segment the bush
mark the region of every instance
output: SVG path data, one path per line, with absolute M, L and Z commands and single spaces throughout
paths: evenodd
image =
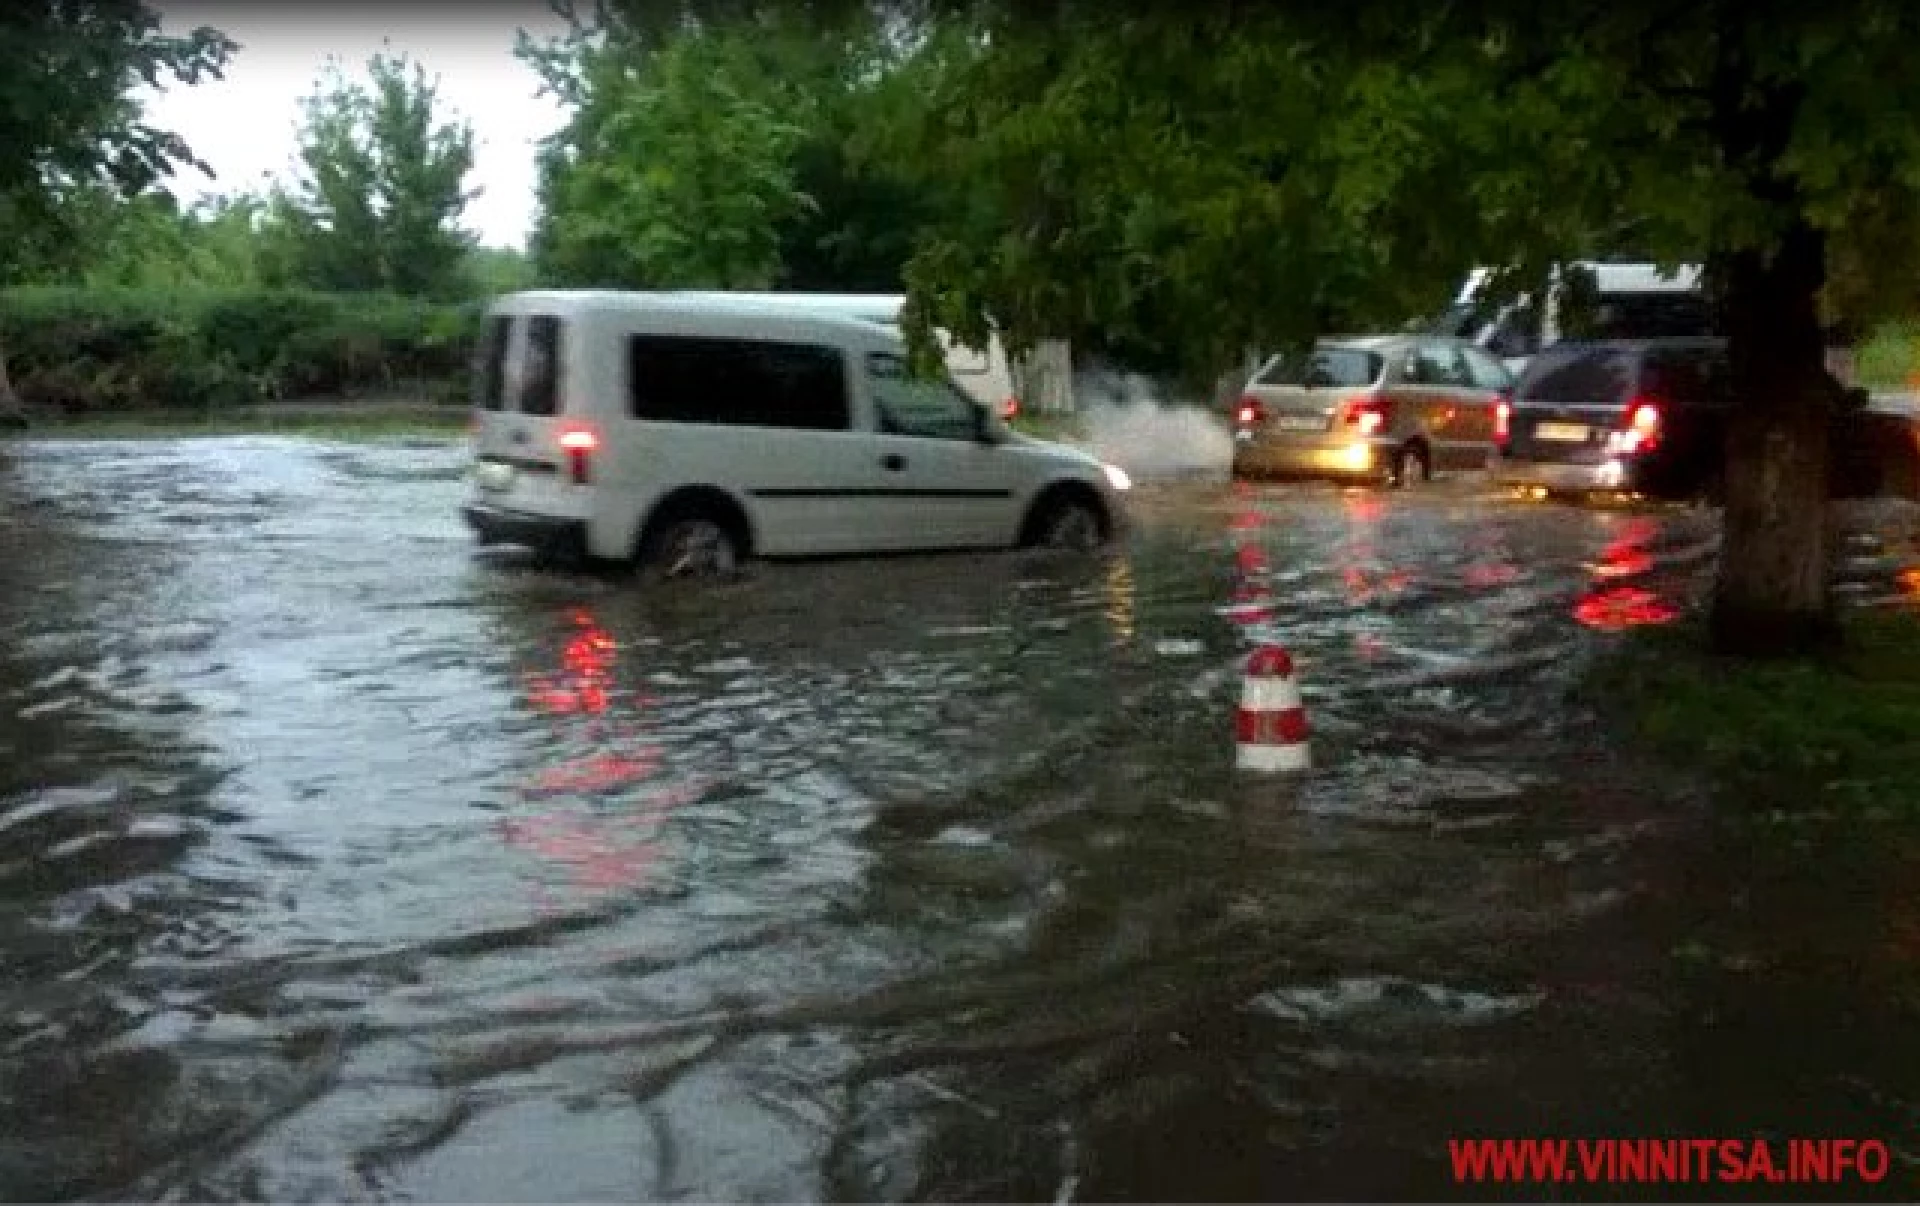
M 439 399 L 458 398 L 484 303 L 440 304 L 393 297 L 272 290 L 196 293 L 39 288 L 0 292 L 0 341 L 16 391 L 27 406 L 73 414 L 160 409 L 212 409 L 274 401 L 401 391 Z

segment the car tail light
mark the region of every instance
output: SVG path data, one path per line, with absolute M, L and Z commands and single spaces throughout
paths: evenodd
M 577 485 L 589 484 L 591 454 L 597 450 L 599 443 L 597 434 L 590 429 L 572 428 L 564 431 L 558 437 L 559 446 L 567 454 L 571 479 Z
M 1496 444 L 1504 447 L 1510 442 L 1512 405 L 1508 398 L 1502 397 L 1496 401 L 1494 413 L 1494 439 Z
M 1371 435 L 1382 429 L 1386 423 L 1385 404 L 1380 398 L 1369 396 L 1353 400 L 1347 404 L 1345 420 L 1348 425 L 1358 427 L 1361 435 Z
M 1264 422 L 1266 416 L 1264 407 L 1258 399 L 1250 395 L 1240 400 L 1236 413 L 1237 422 L 1242 425 L 1252 426 Z
M 1663 421 L 1661 409 L 1657 401 L 1644 397 L 1635 397 L 1626 408 L 1623 428 L 1614 434 L 1612 442 L 1616 451 L 1630 454 L 1650 451 L 1658 446 L 1661 438 Z
M 1020 414 L 1020 404 L 1017 397 L 1009 396 L 1001 403 L 1000 416 L 1003 420 L 1012 420 Z

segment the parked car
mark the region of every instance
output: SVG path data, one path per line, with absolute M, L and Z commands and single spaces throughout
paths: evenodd
M 663 574 L 723 573 L 745 558 L 1011 546 L 1024 543 L 1087 549 L 1106 541 L 1122 524 L 1127 475 L 1081 451 L 1015 434 L 989 409 L 948 380 L 912 377 L 899 331 L 855 316 L 733 299 L 593 291 L 542 291 L 510 295 L 494 303 L 483 331 L 475 381 L 474 492 L 463 513 L 482 543 L 520 544 L 612 562 L 637 560 Z
M 1518 382 L 1492 469 L 1496 482 L 1568 495 L 1621 492 L 1665 499 L 1717 498 L 1723 486 L 1726 422 L 1738 402 L 1728 385 L 1724 340 L 1710 338 L 1563 342 L 1537 355 Z M 1876 492 L 1881 460 L 1874 423 L 1883 417 L 1864 414 L 1865 392 L 1847 389 L 1829 375 L 1829 388 L 1852 403 L 1836 409 L 1833 448 L 1835 492 L 1848 496 Z
M 1364 480 L 1405 488 L 1445 470 L 1484 470 L 1493 447 L 1497 411 L 1512 386 L 1512 377 L 1495 358 L 1461 338 L 1404 334 L 1319 340 L 1308 356 L 1272 356 L 1247 386 L 1235 412 L 1234 473 Z

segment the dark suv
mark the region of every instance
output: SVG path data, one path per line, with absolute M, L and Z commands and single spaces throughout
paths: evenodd
M 1558 493 L 1628 492 L 1659 498 L 1714 497 L 1722 484 L 1725 423 L 1736 402 L 1727 385 L 1724 339 L 1692 339 L 1560 343 L 1536 356 L 1515 386 L 1513 403 L 1499 421 L 1491 473 L 1500 483 Z M 1867 400 L 1861 391 L 1847 391 L 1829 377 L 1834 394 L 1848 393 L 1851 404 L 1836 411 L 1834 451 L 1835 487 L 1841 495 L 1873 493 L 1877 457 L 1870 417 L 1855 413 Z
M 1571 493 L 1624 491 L 1656 496 L 1686 496 L 1714 491 L 1722 462 L 1722 434 L 1731 399 L 1724 386 L 1724 343 L 1710 338 L 1668 340 L 1561 343 L 1535 356 L 1516 385 L 1513 402 L 1498 437 L 1492 473 L 1500 483 Z

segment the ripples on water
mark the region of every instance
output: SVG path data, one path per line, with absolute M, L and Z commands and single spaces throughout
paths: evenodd
M 1689 605 L 1713 549 L 1699 513 L 1607 514 L 1349 494 L 1183 487 L 1144 499 L 1142 532 L 1126 554 L 1089 567 L 1021 556 L 921 558 L 763 569 L 737 586 L 653 593 L 473 553 L 456 520 L 458 454 L 264 440 L 47 447 L 5 485 L 17 521 L 1 534 L 0 952 L 0 1188 L 14 1198 L 101 1194 L 298 1199 L 402 1195 L 434 1200 L 1197 1197 L 1443 1190 L 1436 1144 L 1455 1128 L 1656 1116 L 1672 1080 L 1658 999 L 1666 933 L 1644 912 L 1675 880 L 1677 808 L 1585 749 L 1575 719 L 1539 707 L 1576 673 L 1589 628 L 1659 621 Z M 1245 544 L 1257 544 L 1312 708 L 1319 773 L 1299 788 L 1233 782 L 1229 725 L 1244 637 L 1216 615 Z

